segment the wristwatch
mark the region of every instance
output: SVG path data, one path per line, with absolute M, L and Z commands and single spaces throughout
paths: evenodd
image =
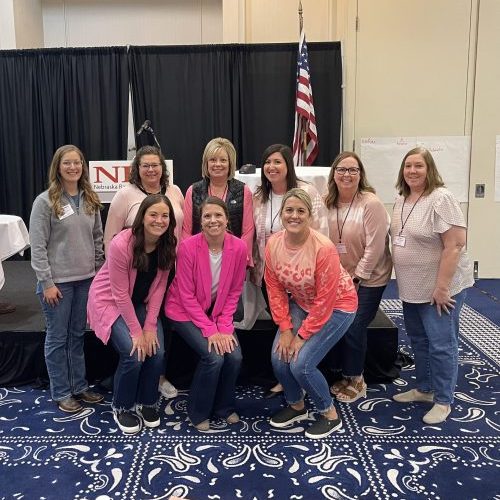
M 357 285 L 358 284 L 362 281 L 361 280 L 359 277 L 355 276 L 352 279 L 353 283 Z

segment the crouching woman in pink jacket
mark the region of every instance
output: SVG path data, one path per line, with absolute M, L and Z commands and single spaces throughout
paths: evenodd
M 158 317 L 167 285 L 168 274 L 174 263 L 176 243 L 174 232 L 176 223 L 172 205 L 166 196 L 159 194 L 146 197 L 141 204 L 131 229 L 125 229 L 114 237 L 109 247 L 106 262 L 94 279 L 89 292 L 88 311 L 89 322 L 96 334 L 106 345 L 109 339 L 120 357 L 114 380 L 114 390 L 112 403 L 114 418 L 122 433 L 131 434 L 139 432 L 143 424 L 147 427 L 157 427 L 161 423 L 157 408 L 159 376 L 164 372 L 164 345 L 162 324 Z
M 241 363 L 241 351 L 234 333 L 233 318 L 243 286 L 247 262 L 247 248 L 245 243 L 228 232 L 229 215 L 226 203 L 217 197 L 209 196 L 200 206 L 201 232 L 182 241 L 178 248 L 176 274 L 167 294 L 165 313 L 173 328 L 200 357 L 191 385 L 187 408 L 190 421 L 199 431 L 209 431 L 211 415 L 225 419 L 229 423 L 239 422 L 239 417 L 235 411 L 235 386 Z

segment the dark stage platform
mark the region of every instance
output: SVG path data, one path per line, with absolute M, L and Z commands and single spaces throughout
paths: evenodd
M 29 262 L 23 261 L 4 261 L 3 265 L 6 282 L 0 293 L 0 302 L 10 302 L 16 305 L 16 312 L 0 315 L 0 386 L 19 386 L 47 378 L 43 351 L 45 323 L 35 291 L 36 278 Z M 384 382 L 392 380 L 399 375 L 398 356 L 398 329 L 394 324 L 380 309 L 369 330 L 367 359 L 365 365 L 365 377 L 368 382 Z M 269 321 L 258 321 L 252 331 L 238 331 L 238 336 L 243 352 L 243 364 L 240 380 L 242 384 L 270 385 L 273 380 L 270 358 L 270 352 L 275 332 L 275 326 Z M 172 336 L 167 365 L 167 377 L 179 388 L 188 387 L 197 361 L 196 355 L 191 351 L 179 336 L 174 332 Z M 90 382 L 98 382 L 113 374 L 116 364 L 116 356 L 111 346 L 105 346 L 94 336 L 93 332 L 88 331 L 85 340 L 85 349 L 87 368 L 87 376 Z M 325 372 L 329 378 L 335 377 L 330 369 L 333 361 L 323 362 Z

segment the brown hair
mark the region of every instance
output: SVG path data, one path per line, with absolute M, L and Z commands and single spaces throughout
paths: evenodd
M 424 194 L 428 195 L 435 189 L 444 186 L 444 183 L 438 171 L 434 160 L 430 152 L 426 148 L 420 147 L 416 147 L 407 152 L 402 161 L 398 175 L 397 181 L 395 186 L 397 189 L 399 194 L 404 196 L 405 198 L 409 196 L 411 192 L 410 188 L 404 178 L 404 167 L 407 158 L 412 155 L 419 154 L 422 156 L 427 167 L 426 182 Z
M 228 222 L 227 229 L 230 233 L 230 226 L 229 213 L 227 205 L 223 200 L 218 197 L 214 196 L 208 196 L 201 204 L 199 209 L 200 219 L 200 224 L 203 212 L 203 211 L 207 205 L 216 205 L 222 208 L 226 216 Z
M 287 169 L 286 179 L 287 187 L 287 191 L 293 188 L 296 188 L 300 179 L 297 178 L 293 161 L 293 154 L 289 146 L 281 144 L 273 144 L 265 149 L 262 156 L 261 165 L 261 185 L 256 188 L 255 195 L 257 197 L 261 197 L 263 203 L 267 203 L 272 189 L 271 183 L 264 174 L 264 167 L 265 163 L 269 156 L 277 152 L 279 152 L 284 158 Z
M 325 204 L 328 209 L 336 207 L 338 203 L 339 192 L 335 180 L 335 170 L 341 161 L 347 158 L 352 158 L 356 160 L 359 168 L 359 176 L 358 193 L 368 192 L 375 193 L 375 189 L 368 183 L 364 166 L 360 158 L 356 153 L 349 151 L 344 151 L 335 158 L 332 164 L 328 179 L 328 192 L 325 198 Z
M 131 169 L 129 179 L 130 184 L 140 187 L 142 186 L 139 170 L 140 162 L 143 156 L 148 155 L 157 155 L 162 167 L 162 174 L 160 178 L 160 185 L 162 192 L 166 190 L 169 185 L 169 173 L 166 164 L 165 158 L 160 149 L 155 146 L 146 145 L 140 148 L 137 152 L 131 164 Z
M 78 186 L 79 190 L 83 191 L 84 209 L 86 214 L 91 215 L 103 208 L 98 196 L 93 189 L 89 179 L 89 175 L 88 166 L 81 150 L 73 145 L 63 145 L 56 150 L 53 156 L 49 169 L 48 180 L 49 184 L 48 191 L 48 195 L 53 211 L 56 216 L 61 216 L 64 212 L 62 206 L 61 200 L 64 190 L 59 170 L 63 156 L 69 152 L 76 152 L 79 156 L 82 163 L 82 173 L 78 182 Z
M 133 246 L 133 267 L 141 271 L 147 271 L 149 262 L 145 249 L 144 218 L 147 210 L 153 205 L 159 203 L 163 203 L 167 205 L 169 209 L 169 224 L 166 232 L 161 235 L 157 243 L 158 253 L 158 268 L 164 270 L 170 269 L 174 265 L 177 240 L 175 233 L 176 221 L 174 211 L 170 200 L 163 194 L 147 195 L 140 205 L 132 226 L 132 233 L 135 238 Z

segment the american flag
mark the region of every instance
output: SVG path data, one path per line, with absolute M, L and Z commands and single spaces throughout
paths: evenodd
M 318 141 L 313 101 L 312 90 L 310 79 L 307 46 L 303 28 L 300 34 L 300 39 L 297 66 L 297 83 L 296 96 L 295 119 L 295 128 L 293 145 L 294 165 L 312 165 L 318 154 Z M 306 145 L 305 155 L 303 154 L 302 147 L 304 132 L 306 136 Z

